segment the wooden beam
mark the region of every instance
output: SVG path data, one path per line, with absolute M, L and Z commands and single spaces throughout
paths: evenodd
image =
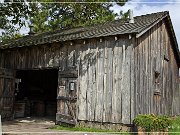
M 59 96 L 58 95 L 57 100 L 62 100 L 75 101 L 77 100 L 77 97 L 67 97 L 63 96 Z
M 77 78 L 78 76 L 78 71 L 76 70 L 66 70 L 62 71 L 59 71 L 59 75 L 62 79 L 64 77 L 65 78 L 69 78 L 73 77 Z

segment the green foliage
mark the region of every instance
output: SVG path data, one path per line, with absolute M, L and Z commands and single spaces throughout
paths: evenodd
M 9 24 L 14 25 L 19 25 L 21 28 L 24 24 L 25 26 L 25 19 L 28 19 L 28 17 L 31 13 L 31 12 L 28 7 L 28 6 L 25 2 L 25 0 L 14 0 L 14 2 L 9 2 L 9 0 L 4 0 L 4 3 L 0 3 L 0 21 L 1 19 L 0 28 L 3 29 L 7 29 L 9 26 Z
M 0 39 L 0 41 L 6 41 L 10 39 L 13 39 L 18 38 L 22 36 L 19 31 L 22 26 L 25 26 L 26 22 L 28 18 L 31 14 L 32 13 L 31 10 L 30 11 L 27 3 L 25 3 L 25 0 L 15 0 L 12 2 L 11 2 L 8 0 L 4 0 L 4 3 L 0 3 L 0 29 L 4 31 L 1 34 Z
M 102 23 L 110 20 L 114 20 L 115 16 L 118 16 L 109 9 L 114 5 L 110 3 L 92 3 L 96 1 L 91 0 L 91 1 L 84 0 L 83 2 L 88 2 L 86 3 L 40 3 L 38 7 L 34 5 L 34 14 L 31 18 L 31 22 L 34 26 L 36 32 L 41 32 L 58 29 L 60 28 L 63 29 L 75 27 L 84 26 L 100 23 Z M 49 2 L 53 2 L 55 0 L 48 0 Z
M 5 0 L 4 3 L 0 3 L 0 18 L 1 22 L 0 25 L 0 29 L 3 29 L 5 34 L 2 35 L 2 36 L 15 38 L 13 37 L 17 37 L 13 35 L 17 34 L 22 26 L 29 27 L 29 25 L 33 25 L 36 33 L 40 33 L 52 30 L 60 29 L 64 29 L 83 26 L 99 24 L 107 21 L 114 20 L 116 16 L 118 16 L 119 15 L 112 12 L 111 7 L 115 4 L 122 6 L 128 1 L 126 0 L 115 0 L 111 1 L 111 3 L 106 0 L 101 0 L 97 1 L 93 0 L 86 0 L 76 1 L 72 4 L 73 0 L 69 1 L 61 1 L 61 3 L 59 3 L 55 0 L 45 0 L 41 1 L 37 0 L 15 0 L 13 1 L 17 3 L 8 2 L 8 0 Z M 9 27 L 11 27 L 11 32 L 9 32 Z M 6 38 L 1 38 L 1 40 L 8 39 Z
M 124 20 L 128 18 L 129 14 L 129 11 L 123 12 L 121 9 L 120 14 L 120 18 Z
M 172 118 L 172 123 L 169 127 L 168 132 L 169 130 L 169 135 L 178 135 L 176 134 L 180 133 L 180 116 Z
M 2 36 L 0 37 L 0 41 L 4 41 L 4 42 L 8 41 L 12 39 L 16 39 L 21 37 L 24 36 L 20 34 L 18 30 L 20 30 L 15 28 L 16 27 L 9 27 L 9 29 L 6 29 L 8 30 L 2 32 Z
M 161 131 L 167 128 L 171 125 L 172 121 L 169 117 L 165 116 L 156 116 L 152 114 L 147 114 L 143 115 L 139 115 L 134 119 L 134 123 L 136 126 L 140 126 L 141 127 L 144 129 L 146 129 L 144 130 L 148 132 L 153 131 Z

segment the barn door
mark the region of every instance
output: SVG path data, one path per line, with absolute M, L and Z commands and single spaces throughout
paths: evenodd
M 2 119 L 6 119 L 9 120 L 13 118 L 13 112 L 14 96 L 15 79 L 15 72 L 12 70 L 8 69 L 0 68 L 0 114 L 2 118 Z
M 57 106 L 56 123 L 58 124 L 67 123 L 65 124 L 75 125 L 76 123 L 76 110 L 77 92 L 77 85 L 76 80 L 78 79 L 71 74 L 59 74 L 59 84 L 57 94 Z

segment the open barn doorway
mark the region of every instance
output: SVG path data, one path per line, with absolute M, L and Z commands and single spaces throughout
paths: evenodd
M 45 69 L 41 70 L 18 70 L 16 73 L 15 99 L 14 114 L 15 119 L 16 118 L 29 117 L 45 117 L 54 118 L 55 120 L 57 105 L 56 99 L 57 95 L 58 77 L 58 69 Z

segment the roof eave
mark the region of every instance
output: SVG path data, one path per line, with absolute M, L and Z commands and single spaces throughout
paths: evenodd
M 169 22 L 170 30 L 171 34 L 170 35 L 174 44 L 174 46 L 172 46 L 175 51 L 175 54 L 177 55 L 175 55 L 177 59 L 177 63 L 179 68 L 180 68 L 180 52 L 178 47 L 178 43 L 176 37 L 172 23 L 169 14 L 167 17 L 168 24 Z
M 141 36 L 153 27 L 162 20 L 168 16 L 168 14 L 165 15 L 161 18 L 157 20 L 153 23 L 148 26 L 142 31 L 136 34 L 136 38 L 139 38 Z
M 153 23 L 145 29 L 142 31 L 136 34 L 136 38 L 139 38 L 140 37 L 149 30 L 153 27 L 158 23 L 164 19 L 167 18 L 168 19 L 169 27 L 170 25 L 170 30 L 172 34 L 171 36 L 173 37 L 171 37 L 173 40 L 175 49 L 175 53 L 178 54 L 176 56 L 178 67 L 180 67 L 180 52 L 179 52 L 177 40 L 175 34 L 172 23 L 170 18 L 169 13 L 165 14 L 164 16 Z

